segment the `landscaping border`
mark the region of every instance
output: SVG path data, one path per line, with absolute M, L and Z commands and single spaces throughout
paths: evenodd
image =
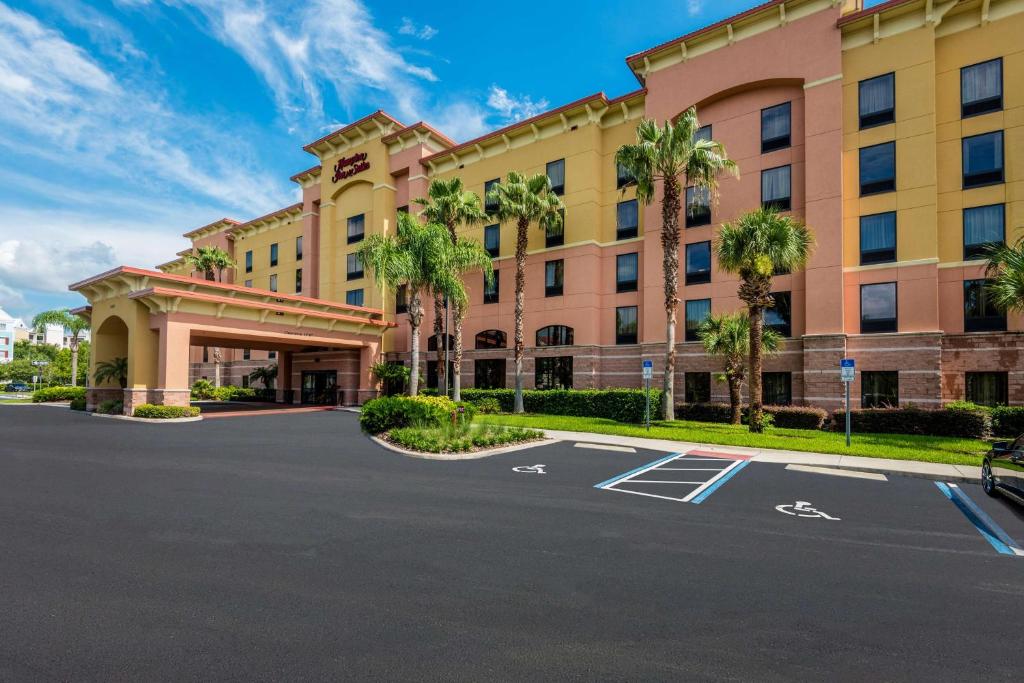
M 192 417 L 176 418 L 141 418 L 123 415 L 110 415 L 93 412 L 89 415 L 95 417 L 122 420 L 142 423 L 165 424 L 176 424 L 202 421 L 204 416 L 200 415 Z
M 373 435 L 365 434 L 369 439 L 384 448 L 407 457 L 422 459 L 447 461 L 474 460 L 510 452 L 532 448 L 538 446 L 556 443 L 559 439 L 545 437 L 532 441 L 476 451 L 452 453 L 434 453 L 408 450 Z

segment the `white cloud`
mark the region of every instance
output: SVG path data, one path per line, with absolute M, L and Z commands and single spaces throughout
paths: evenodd
M 438 34 L 438 30 L 426 23 L 421 27 L 417 27 L 413 21 L 407 17 L 403 17 L 402 22 L 398 30 L 398 34 L 413 36 L 423 40 L 429 40 Z
M 523 95 L 517 96 L 510 95 L 507 90 L 493 84 L 490 88 L 487 104 L 503 116 L 507 121 L 512 122 L 532 117 L 545 111 L 549 105 L 545 99 L 535 102 L 528 96 Z
M 687 11 L 690 16 L 697 16 L 702 11 L 703 7 L 703 0 L 687 0 Z

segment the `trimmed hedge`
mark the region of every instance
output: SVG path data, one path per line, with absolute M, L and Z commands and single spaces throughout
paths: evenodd
M 829 417 L 828 412 L 820 408 L 797 406 L 764 406 L 764 413 L 772 417 L 773 426 L 783 428 L 817 430 L 823 429 Z M 732 413 L 730 404 L 725 403 L 700 403 L 696 404 L 680 404 L 676 406 L 676 419 L 705 422 L 726 423 L 730 422 Z M 741 410 L 743 423 L 746 424 L 749 407 L 744 405 Z
M 987 411 L 955 409 L 929 410 L 910 407 L 905 408 L 889 408 L 855 409 L 851 411 L 851 431 L 866 433 L 885 433 L 984 439 L 991 435 L 992 421 Z M 843 428 L 845 424 L 845 411 L 839 410 L 833 414 L 835 429 Z
M 998 406 L 990 409 L 990 413 L 992 421 L 992 430 L 994 435 L 1002 437 L 1010 437 L 1015 438 L 1024 433 L 1024 407 L 1014 406 Z
M 609 389 L 605 390 L 524 390 L 524 410 L 529 413 L 603 418 L 628 423 L 643 423 L 645 408 L 645 391 L 638 389 Z M 461 389 L 461 396 L 464 400 L 475 404 L 487 399 L 496 399 L 504 412 L 512 412 L 514 405 L 514 389 L 475 389 Z M 661 390 L 652 389 L 650 393 L 652 420 L 661 419 Z
M 79 386 L 74 387 L 68 386 L 60 386 L 56 387 L 50 387 L 37 390 L 32 394 L 32 402 L 37 403 L 70 401 L 76 399 L 85 399 L 86 395 L 86 388 Z
M 87 406 L 87 402 L 85 396 L 80 398 L 76 398 L 71 400 L 70 405 L 71 410 L 81 411 L 85 411 Z
M 200 408 L 191 406 L 174 406 L 147 404 L 143 404 L 136 407 L 133 414 L 133 417 L 153 419 L 176 419 L 181 418 L 196 417 L 200 415 Z
M 453 414 L 457 416 L 457 421 L 464 424 L 471 422 L 476 413 L 476 408 L 471 404 L 464 402 L 456 403 L 447 397 L 431 396 L 392 396 L 376 398 L 366 402 L 361 409 L 360 422 L 362 429 L 371 434 L 379 434 L 397 428 L 413 426 L 420 427 L 437 427 L 451 423 Z
M 96 412 L 107 415 L 119 415 L 123 414 L 123 401 L 111 399 L 101 402 L 97 407 Z

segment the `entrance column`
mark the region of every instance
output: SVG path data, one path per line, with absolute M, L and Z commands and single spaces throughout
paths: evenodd
M 276 402 L 290 404 L 295 402 L 292 387 L 292 359 L 293 351 L 278 351 L 278 364 Z
M 190 327 L 185 324 L 165 321 L 159 327 L 158 380 L 158 386 L 154 391 L 154 402 L 161 405 L 186 406 L 190 405 L 189 361 Z
M 377 381 L 374 377 L 371 371 L 373 365 L 377 362 L 380 343 L 378 340 L 374 342 L 369 342 L 360 348 L 359 381 L 359 387 L 357 393 L 357 403 L 361 405 L 372 398 L 376 398 L 378 394 L 378 390 Z

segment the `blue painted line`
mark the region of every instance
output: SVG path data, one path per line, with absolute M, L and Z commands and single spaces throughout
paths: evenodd
M 1022 551 L 1013 539 L 986 513 L 977 506 L 969 496 L 958 487 L 952 487 L 942 482 L 934 482 L 940 490 L 964 515 L 997 552 L 1007 555 L 1016 556 Z
M 604 488 L 631 475 L 646 469 L 679 457 L 682 453 L 674 453 L 654 461 L 646 464 L 624 473 L 613 477 L 593 486 L 596 488 Z
M 749 461 L 739 461 L 736 465 L 723 476 L 702 492 L 697 496 L 693 498 L 690 502 L 694 504 L 699 504 L 713 493 L 742 469 L 748 465 Z

